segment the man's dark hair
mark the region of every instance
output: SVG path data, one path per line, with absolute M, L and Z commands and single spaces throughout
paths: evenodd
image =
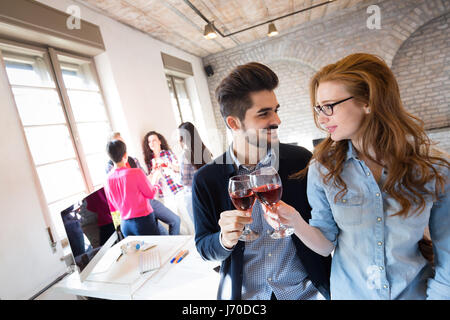
M 113 140 L 108 142 L 107 147 L 107 152 L 109 156 L 114 163 L 118 163 L 122 160 L 124 155 L 126 152 L 126 147 L 125 143 L 119 140 Z
M 217 100 L 220 106 L 221 113 L 224 120 L 229 116 L 235 116 L 242 121 L 244 120 L 246 112 L 253 105 L 250 97 L 250 93 L 266 90 L 271 91 L 277 87 L 278 83 L 278 77 L 271 69 L 264 65 L 256 62 L 252 62 L 247 64 L 238 66 L 230 72 L 230 74 L 221 81 L 215 92 Z

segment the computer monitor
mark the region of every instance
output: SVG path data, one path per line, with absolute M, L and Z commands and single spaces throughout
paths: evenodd
M 317 139 L 313 139 L 312 141 L 313 143 L 313 147 L 315 147 L 325 139 L 323 138 L 319 138 Z
M 103 187 L 85 197 L 79 202 L 70 206 L 61 212 L 61 216 L 75 263 L 79 269 L 81 282 L 85 280 L 109 248 L 117 242 L 123 239 L 120 230 L 120 226 L 114 224 Z

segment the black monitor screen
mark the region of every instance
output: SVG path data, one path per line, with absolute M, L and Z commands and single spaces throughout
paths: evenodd
M 313 147 L 315 147 L 325 139 L 323 138 L 319 138 L 317 139 L 313 139 L 312 141 L 313 143 Z
M 76 263 L 80 269 L 80 273 L 115 231 L 113 221 L 103 187 L 87 196 L 80 202 L 69 207 L 61 212 L 62 219 L 70 246 Z

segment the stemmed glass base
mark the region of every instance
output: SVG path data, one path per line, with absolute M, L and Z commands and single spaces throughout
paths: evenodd
M 256 232 L 250 229 L 248 225 L 247 224 L 244 228 L 243 232 L 239 238 L 240 241 L 249 242 L 256 240 L 258 237 L 259 239 L 259 234 Z
M 279 239 L 287 237 L 293 234 L 295 231 L 293 227 L 285 226 L 287 225 L 280 224 L 280 226 L 276 229 L 270 233 L 271 238 L 275 239 Z
M 294 233 L 295 229 L 292 227 L 282 224 L 278 216 L 276 220 L 279 224 L 280 225 L 269 234 L 271 238 L 275 239 L 279 239 L 283 238 L 288 237 Z M 271 211 L 269 212 L 276 213 L 276 209 L 277 205 L 272 206 L 266 208 Z

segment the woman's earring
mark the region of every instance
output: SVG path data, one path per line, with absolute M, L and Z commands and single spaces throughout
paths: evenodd
M 367 107 L 366 112 L 368 115 L 371 111 L 371 109 L 369 108 L 368 109 Z

